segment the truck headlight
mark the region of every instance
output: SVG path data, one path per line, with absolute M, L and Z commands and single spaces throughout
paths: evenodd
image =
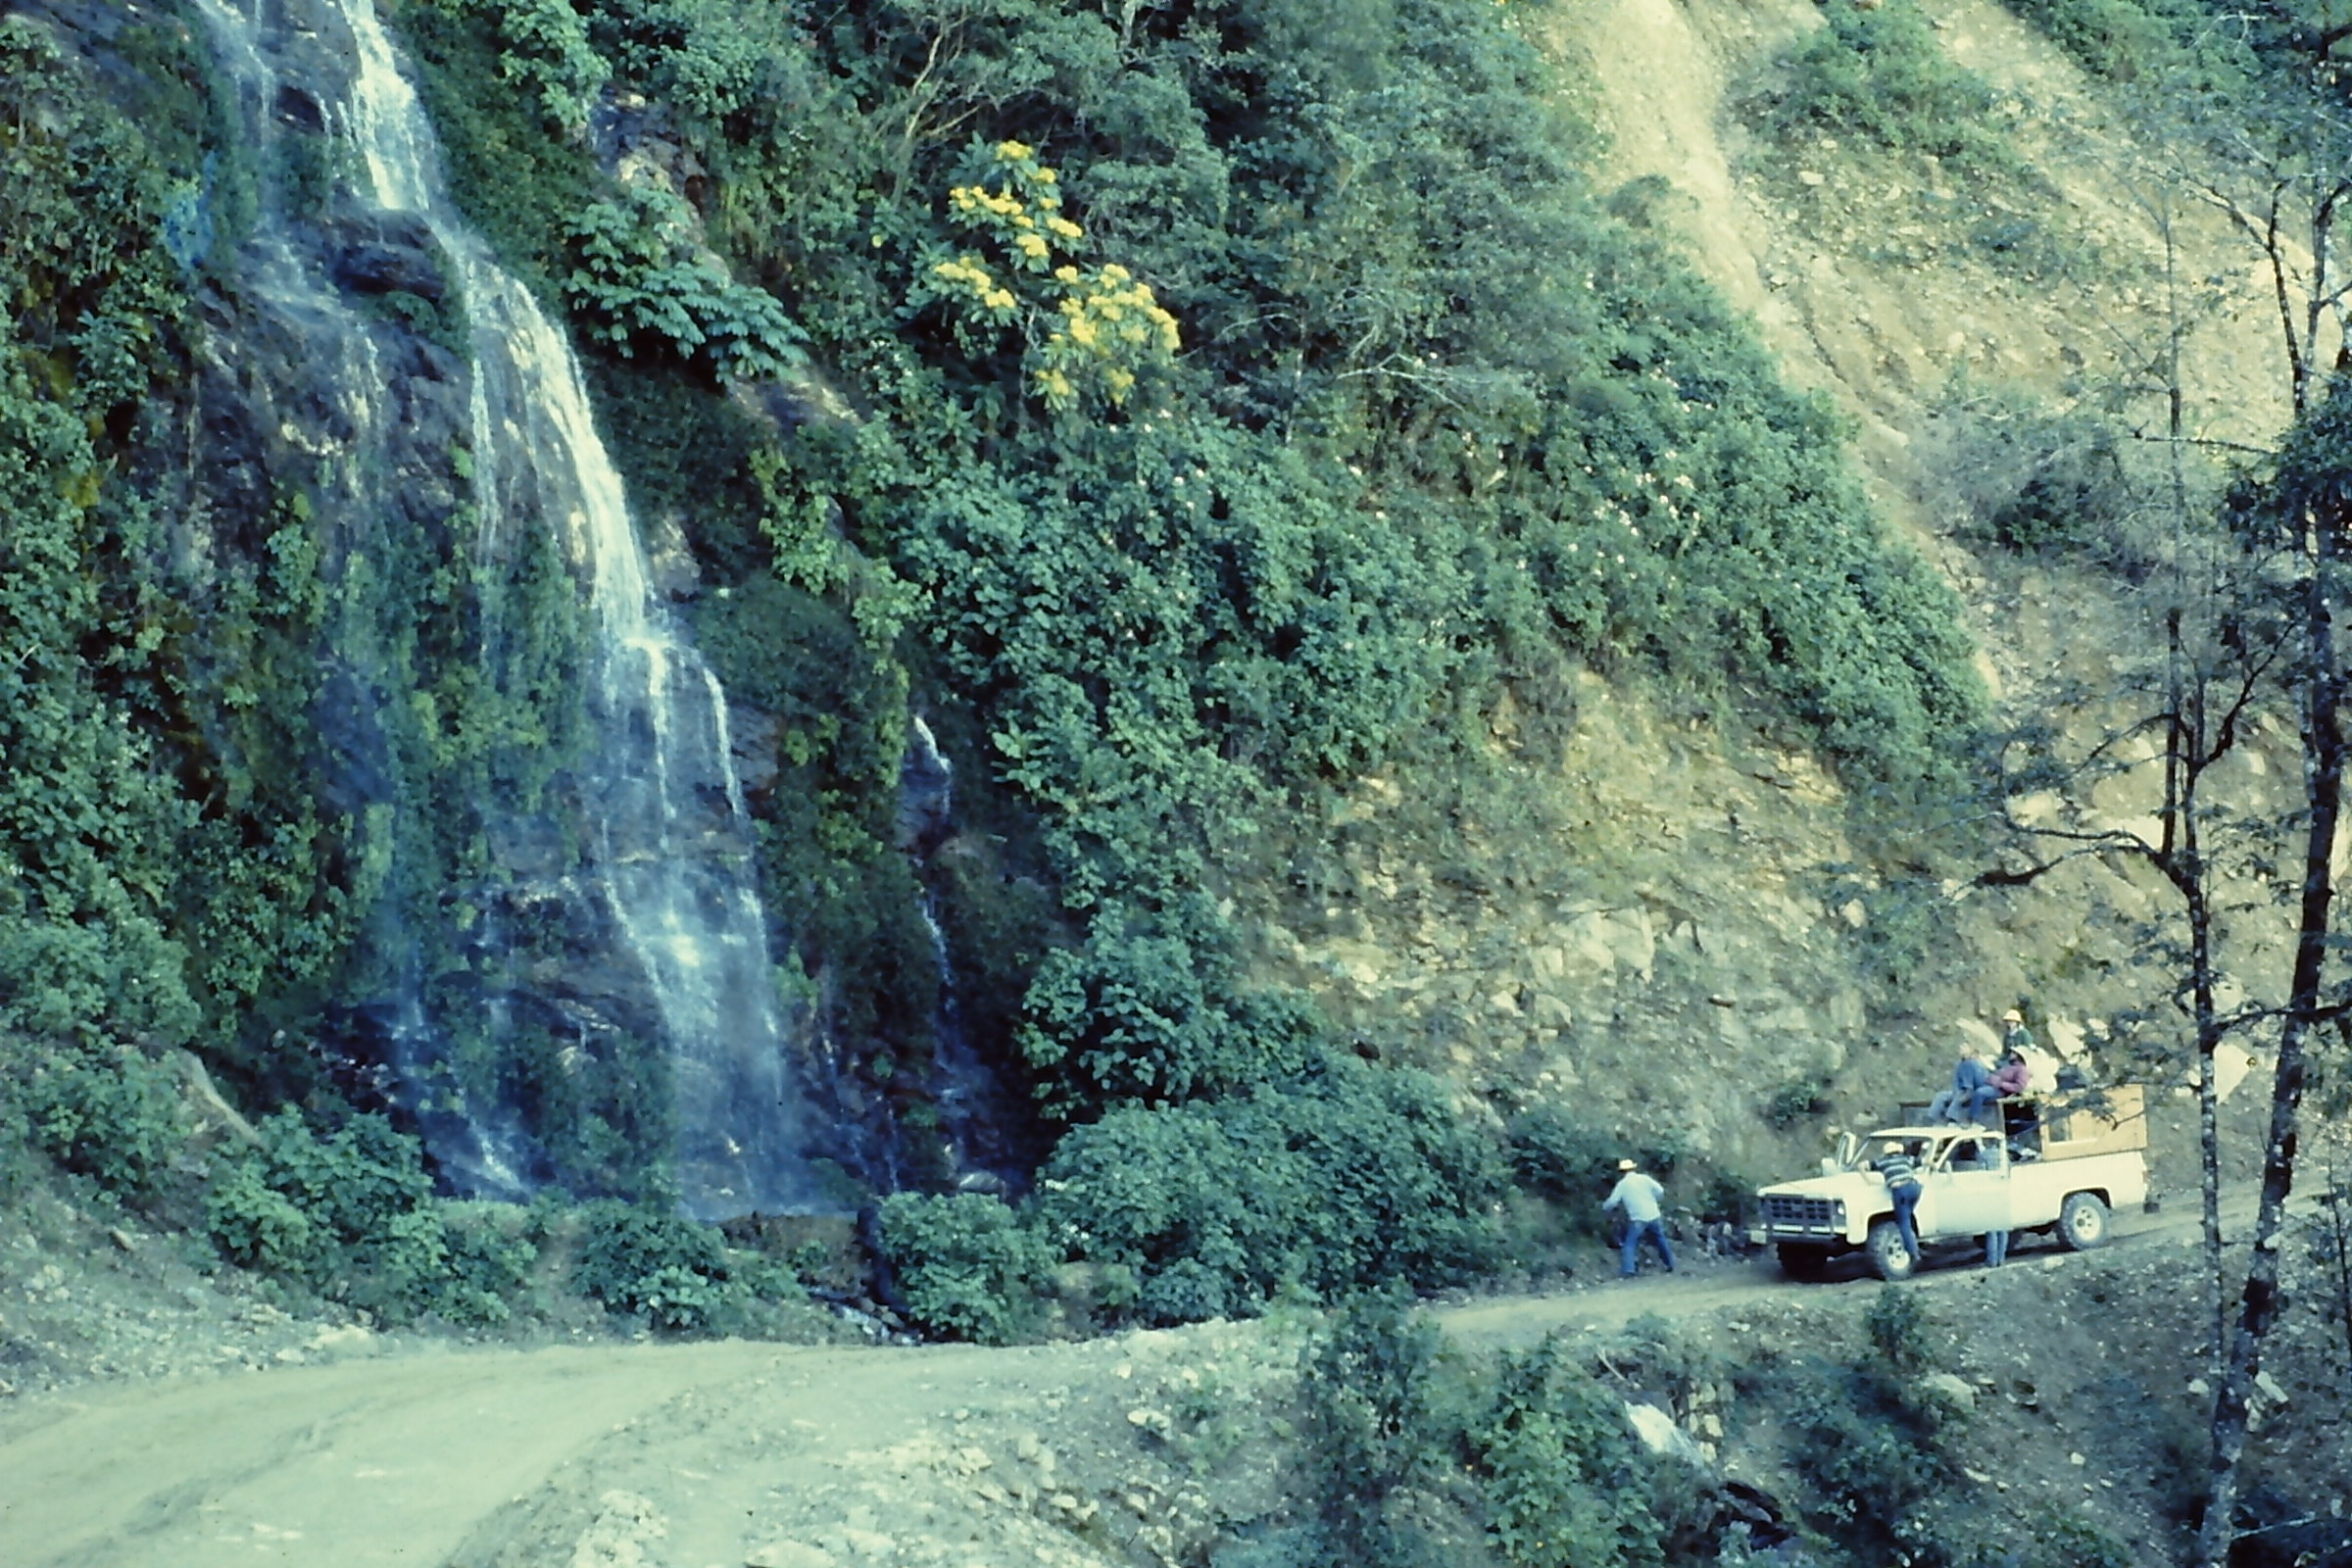
M 1847 1223 L 1846 1202 L 1842 1200 L 1838 1200 L 1834 1203 L 1833 1216 L 1833 1223 L 1836 1228 L 1843 1230 Z

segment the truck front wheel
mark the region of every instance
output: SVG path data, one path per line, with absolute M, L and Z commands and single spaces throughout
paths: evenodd
M 1800 1281 L 1814 1281 L 1822 1278 L 1827 1269 L 1829 1254 L 1826 1249 L 1783 1242 L 1776 1249 L 1778 1260 L 1785 1275 L 1790 1279 Z
M 2109 1233 L 2109 1210 L 2096 1194 L 2082 1192 L 2069 1195 L 2063 1202 L 2057 1222 L 2060 1237 L 2071 1250 L 2087 1250 L 2103 1245 Z
M 1916 1265 L 1904 1244 L 1896 1221 L 1887 1217 L 1877 1221 L 1871 1226 L 1866 1245 L 1873 1268 L 1882 1279 L 1891 1281 L 1905 1280 L 1914 1272 Z

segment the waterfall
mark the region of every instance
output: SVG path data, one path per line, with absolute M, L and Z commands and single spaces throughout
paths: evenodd
M 562 906 L 556 919 L 587 942 L 600 934 L 651 1000 L 669 1067 L 675 1177 L 683 1207 L 698 1218 L 809 1207 L 814 1200 L 784 1058 L 787 1040 L 753 866 L 754 831 L 733 767 L 723 691 L 655 591 L 618 474 L 595 430 L 579 368 L 566 339 L 454 212 L 433 133 L 370 0 L 200 0 L 257 143 L 285 133 L 287 92 L 314 103 L 345 165 L 335 206 L 339 218 L 424 226 L 461 303 L 473 356 L 467 398 L 475 563 L 493 580 L 520 529 L 547 529 L 581 594 L 585 642 L 577 673 L 587 740 L 565 777 L 565 832 L 550 833 L 499 801 L 478 802 L 490 839 L 564 839 L 564 871 L 536 896 Z M 317 368 L 340 410 L 341 472 L 383 470 L 398 420 L 373 407 L 387 378 L 372 361 L 374 324 L 342 299 L 301 228 L 265 193 L 257 291 L 272 310 L 329 322 L 339 358 Z M 511 1107 L 466 1103 L 456 1128 L 419 1116 L 444 1169 L 460 1187 L 505 1197 L 530 1185 L 528 1137 Z M 437 1031 L 410 998 L 394 1006 L 393 1038 L 413 1074 L 431 1068 Z M 510 680 L 498 662 L 509 633 L 496 591 L 486 585 L 479 610 L 486 681 Z M 485 994 L 476 1008 L 496 1015 L 504 1004 Z

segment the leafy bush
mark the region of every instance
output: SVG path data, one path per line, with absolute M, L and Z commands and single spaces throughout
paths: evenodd
M 1366 1297 L 1333 1318 L 1302 1384 L 1306 1401 L 1302 1438 L 1320 1516 L 1318 1563 L 1387 1568 L 1443 1561 L 1441 1512 L 1428 1504 L 1450 1494 L 1456 1467 L 1449 1450 L 1460 1417 L 1447 1409 L 1449 1384 L 1460 1375 L 1442 1363 L 1444 1338 L 1429 1320 L 1411 1316 L 1395 1300 Z
M 1663 1562 L 1661 1524 L 1648 1495 L 1653 1466 L 1631 1433 L 1620 1398 L 1566 1360 L 1555 1338 L 1530 1352 L 1503 1354 L 1492 1404 L 1469 1432 L 1469 1445 L 1490 1520 L 1489 1529 L 1506 1562 L 1536 1568 L 1631 1568 Z
M 569 0 L 434 0 L 449 10 L 484 16 L 492 22 L 502 45 L 501 74 L 507 80 L 523 84 L 536 98 L 551 122 L 568 132 L 583 130 L 596 96 L 611 76 L 611 66 L 592 48 L 585 23 Z
M 580 1238 L 571 1275 L 574 1288 L 613 1312 L 642 1314 L 654 1327 L 676 1332 L 701 1332 L 719 1327 L 744 1296 L 719 1231 L 662 1208 L 605 1199 L 582 1206 Z
M 13 1101 L 34 1142 L 64 1168 L 93 1177 L 107 1191 L 131 1200 L 154 1197 L 183 1145 L 187 1129 L 177 1087 L 169 1069 L 130 1047 L 99 1043 L 78 1047 L 0 1046 L 0 1097 Z
M 513 1302 L 521 1293 L 540 1254 L 528 1216 L 504 1204 L 444 1202 L 439 1204 L 445 1253 L 441 1276 L 430 1283 L 429 1297 L 438 1315 L 459 1324 L 487 1327 L 505 1323 L 513 1316 Z
M 1447 1352 L 1442 1335 L 1394 1301 L 1365 1297 L 1334 1316 L 1304 1377 L 1303 1457 L 1320 1514 L 1311 1561 L 1340 1565 L 1430 1565 L 1494 1559 L 1528 1568 L 1654 1568 L 1666 1560 L 1664 1491 L 1704 1492 L 1696 1477 L 1663 1472 L 1637 1444 L 1619 1397 L 1568 1359 L 1556 1339 L 1525 1353 L 1505 1352 L 1491 1372 Z
M 936 1197 L 901 1193 L 886 1200 L 879 1210 L 882 1247 L 913 1322 L 932 1334 L 989 1345 L 1010 1344 L 1034 1323 L 1037 1297 L 1055 1259 L 1047 1242 L 1022 1226 L 1011 1208 L 996 1198 L 975 1194 Z
M 1105 906 L 1093 921 L 1083 944 L 1046 955 L 1027 992 L 1021 1043 L 1028 1063 L 1047 1078 L 1050 1107 L 1068 1113 L 1124 1102 L 1168 1102 L 1239 1091 L 1257 1081 L 1298 1071 L 1308 1057 L 1314 1020 L 1288 995 L 1245 988 L 1217 932 L 1165 914 L 1153 916 L 1121 900 Z
M 1625 1156 L 1621 1142 L 1610 1135 L 1586 1126 L 1555 1105 L 1541 1102 L 1512 1117 L 1507 1132 L 1514 1178 L 1520 1187 L 1544 1198 L 1576 1204 L 1597 1201 L 1616 1178 L 1615 1161 Z
M 1931 1339 L 1932 1322 L 1918 1293 L 1889 1284 L 1882 1287 L 1864 1315 L 1864 1325 L 1876 1354 L 1893 1374 L 1908 1377 L 1933 1368 L 1935 1359 Z
M 1767 1101 L 1764 1109 L 1765 1121 L 1774 1128 L 1785 1131 L 1807 1119 L 1828 1113 L 1832 1105 L 1823 1093 L 1823 1086 L 1814 1078 L 1806 1076 L 1790 1080 L 1774 1091 Z
M 2251 86 L 2263 72 L 2260 52 L 2268 31 L 2263 26 L 2220 25 L 2216 10 L 2204 0 L 2008 0 L 2009 8 L 2039 28 L 2090 74 L 2121 84 L 2142 84 L 2176 96 L 2185 89 L 2247 105 L 2257 98 Z
M 310 1289 L 400 1321 L 430 1312 L 469 1325 L 503 1322 L 537 1251 L 505 1218 L 434 1199 L 417 1141 L 376 1116 L 358 1116 L 321 1135 L 290 1105 L 258 1125 L 259 1146 L 222 1158 L 205 1204 L 208 1233 L 223 1256 L 241 1266 L 293 1279 Z
M 1138 377 L 1166 366 L 1180 349 L 1181 332 L 1173 316 L 1157 303 L 1152 288 L 1120 265 L 1081 266 L 1076 248 L 1085 238 L 1085 230 L 1063 215 L 1057 171 L 1040 164 L 1035 147 L 1008 139 L 989 148 L 976 142 L 966 155 L 961 183 L 949 190 L 952 220 L 994 255 L 963 254 L 936 261 L 928 269 L 929 288 L 956 305 L 956 332 L 966 352 L 977 352 L 1008 326 L 1023 329 L 1032 389 L 1051 411 L 1067 414 L 1083 405 L 1123 407 L 1139 385 Z M 1046 300 L 1059 295 L 1049 314 Z
M 2132 537 L 2132 524 L 2146 505 L 2151 476 L 2135 471 L 2113 424 L 2080 414 L 2056 414 L 2025 393 L 1958 382 L 1937 410 L 1942 468 L 1952 491 L 1965 507 L 1967 529 L 2009 550 L 2028 555 L 2064 554 L 2129 572 L 2141 564 L 2147 549 Z
M 1825 23 L 1785 63 L 1790 81 L 1768 111 L 1783 135 L 1827 132 L 1858 138 L 1894 152 L 1931 155 L 1979 175 L 2012 174 L 2022 168 L 1994 128 L 1996 99 L 1988 84 L 1947 56 L 1915 0 L 1892 0 L 1876 8 L 1835 7 L 1825 12 Z
M 694 235 L 692 214 L 678 198 L 657 186 L 630 185 L 576 217 L 569 230 L 577 262 L 564 279 L 564 292 L 585 331 L 627 358 L 651 341 L 684 358 L 703 358 L 731 379 L 779 377 L 804 362 L 806 334 L 767 291 L 737 282 Z
M 1492 1142 L 1458 1120 L 1443 1086 L 1424 1075 L 1335 1059 L 1310 1076 L 1213 1103 L 1152 1109 L 1126 1106 L 1065 1136 L 1044 1173 L 1037 1222 L 1080 1259 L 1124 1266 L 1139 1278 L 1138 1316 L 1165 1324 L 1258 1311 L 1285 1288 L 1299 1287 L 1329 1298 L 1393 1285 L 1431 1289 L 1466 1280 L 1494 1264 L 1500 1245 L 1492 1207 L 1502 1189 L 1501 1163 Z
M 1936 1493 L 1947 1466 L 1938 1458 L 1928 1430 L 1878 1381 L 1827 1375 L 1798 1398 L 1796 1460 L 1811 1483 L 1803 1498 L 1806 1515 L 1819 1529 L 1862 1561 L 1889 1561 L 1912 1556 L 1936 1539 L 1935 1522 L 1922 1508 Z

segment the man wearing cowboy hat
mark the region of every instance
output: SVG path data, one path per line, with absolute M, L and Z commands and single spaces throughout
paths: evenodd
M 1623 1158 L 1617 1163 L 1621 1176 L 1602 1205 L 1604 1212 L 1622 1207 L 1627 1224 L 1621 1247 L 1620 1278 L 1632 1278 L 1638 1273 L 1638 1250 L 1644 1236 L 1652 1240 L 1668 1273 L 1676 1272 L 1676 1264 L 1662 1224 L 1662 1186 L 1655 1179 L 1640 1171 L 1635 1159 Z
M 2022 1056 L 2034 1048 L 2035 1041 L 2027 1026 L 2021 1009 L 2014 1006 L 2003 1013 L 2003 1030 L 2002 1045 L 2004 1052 L 2013 1052 Z

